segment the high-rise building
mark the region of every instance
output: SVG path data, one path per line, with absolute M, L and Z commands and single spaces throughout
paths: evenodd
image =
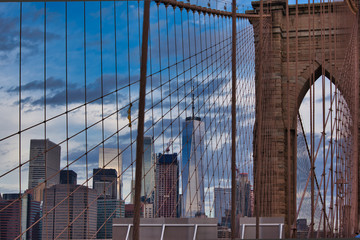
M 254 216 L 254 206 L 255 202 L 254 199 L 255 201 L 254 196 L 254 188 L 253 190 L 252 186 L 250 186 L 251 190 L 250 191 L 250 206 L 251 216 Z
M 178 202 L 179 198 L 179 166 L 177 156 L 177 152 L 172 154 L 159 154 L 157 159 L 156 170 L 156 207 L 156 217 L 181 217 L 177 214 L 179 213 L 178 209 L 180 206 Z
M 154 141 L 152 136 L 144 136 L 144 152 L 143 156 L 142 173 L 143 179 L 142 177 L 141 196 L 146 198 L 144 199 L 150 199 L 151 204 L 152 203 L 154 202 L 154 198 L 155 192 L 154 194 L 155 184 L 155 158 Z
M 99 168 L 97 169 L 93 169 L 93 189 L 95 189 L 97 193 L 97 195 L 99 195 L 98 199 L 117 199 L 117 173 L 115 169 L 103 169 Z
M 226 210 L 227 210 L 231 209 L 231 188 L 214 188 L 214 193 L 215 211 L 215 215 L 218 220 L 218 224 L 221 224 L 222 222 L 222 218 L 225 217 L 226 217 Z
M 61 147 L 52 142 L 48 139 L 32 139 L 30 142 L 30 155 L 29 172 L 29 176 L 28 189 L 30 190 L 36 187 L 32 192 L 34 200 L 39 201 L 43 200 L 43 189 L 59 183 L 59 174 L 55 174 L 60 170 L 60 159 Z M 45 187 L 45 179 L 47 180 Z
M 134 204 L 135 194 L 135 181 L 133 178 L 131 181 L 131 190 L 130 203 L 133 204 Z
M 116 170 L 118 175 L 122 175 L 122 157 L 121 150 L 116 148 L 99 148 L 99 168 L 111 169 L 115 169 Z M 117 180 L 117 199 L 122 199 L 122 176 L 120 176 Z
M 77 184 L 77 173 L 72 170 L 61 170 L 60 173 L 60 184 Z
M 14 239 L 23 232 L 26 232 L 22 237 L 21 239 L 32 240 L 41 239 L 40 223 L 35 224 L 33 227 L 26 231 L 27 229 L 40 219 L 40 202 L 36 201 L 33 201 L 31 195 L 28 193 L 24 193 L 23 195 L 16 193 L 18 194 L 3 194 L 3 198 L 0 198 L 0 239 Z
M 44 199 L 43 212 L 45 213 L 50 212 L 43 220 L 42 225 L 42 239 L 53 239 L 57 238 L 62 239 L 89 239 L 97 232 L 97 213 L 96 190 L 90 189 L 85 186 L 70 184 L 56 184 L 47 189 L 46 199 Z M 69 196 L 70 192 L 73 195 Z M 69 223 L 73 223 L 72 224 L 68 226 Z M 82 211 L 86 208 L 85 212 Z M 53 209 L 56 205 L 57 207 Z
M 121 209 L 124 201 L 117 199 L 117 173 L 115 169 L 107 169 L 99 168 L 97 169 L 93 169 L 93 187 L 96 191 L 98 196 L 97 203 L 97 229 L 99 230 L 97 234 L 97 238 L 101 239 L 105 239 L 112 238 L 112 224 L 113 218 L 117 218 L 121 217 Z
M 182 142 L 182 172 L 183 170 L 182 179 L 182 188 L 183 200 L 182 217 L 194 217 L 198 213 L 205 213 L 204 200 L 204 184 L 202 176 L 204 174 L 202 156 L 204 152 L 204 147 L 203 140 L 205 133 L 204 124 L 199 117 L 193 117 L 187 117 L 185 122 L 183 123 Z
M 241 217 L 245 216 L 250 217 L 252 216 L 251 205 L 251 187 L 250 182 L 248 179 L 248 173 L 238 173 L 236 179 L 236 215 L 239 215 Z M 215 215 L 218 219 L 218 223 L 224 226 L 230 227 L 231 221 L 230 222 L 231 214 L 231 188 L 214 188 L 215 213 Z
M 183 195 L 181 194 L 179 194 L 178 205 L 178 211 L 177 216 L 181 217 L 182 215 L 182 210 L 184 206 L 183 201 Z
M 144 136 L 144 150 L 142 166 L 142 170 L 141 193 L 141 201 L 148 203 L 154 203 L 155 193 L 155 158 L 154 141 L 152 136 Z M 135 193 L 135 181 L 133 178 L 131 181 L 131 193 L 130 202 L 134 205 Z
M 97 202 L 97 227 L 98 231 L 97 235 L 97 239 L 112 239 L 112 228 L 113 218 L 124 218 L 125 216 L 125 203 L 123 200 L 113 199 L 98 199 Z
M 236 212 L 241 216 L 245 216 L 250 217 L 252 216 L 251 207 L 251 187 L 250 182 L 248 178 L 248 173 L 240 173 L 237 175 L 236 188 Z

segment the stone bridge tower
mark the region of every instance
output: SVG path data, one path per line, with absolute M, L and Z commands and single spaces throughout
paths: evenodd
M 349 106 L 354 127 L 353 134 L 358 137 L 359 91 L 358 30 L 358 16 L 351 11 L 348 5 L 342 2 L 305 5 L 298 5 L 298 11 L 295 5 L 289 5 L 289 19 L 286 14 L 286 2 L 282 0 L 276 0 L 269 3 L 264 0 L 264 11 L 263 32 L 260 36 L 259 25 L 259 20 L 252 20 L 255 38 L 256 60 L 256 84 L 257 112 L 254 135 L 254 166 L 255 186 L 260 186 L 258 202 L 260 216 L 284 217 L 288 235 L 296 216 L 296 192 L 297 114 L 301 103 L 305 95 L 313 83 L 320 77 L 324 75 L 336 85 Z M 353 165 L 352 202 L 349 217 L 350 221 L 348 233 L 357 231 L 358 227 L 358 153 L 357 137 L 354 141 L 352 167 Z M 253 10 L 246 13 L 260 13 L 260 2 L 252 2 Z M 260 144 L 255 144 L 260 136 Z M 260 110 L 262 118 L 258 119 Z

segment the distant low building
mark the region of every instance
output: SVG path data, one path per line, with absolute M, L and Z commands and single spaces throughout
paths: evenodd
M 154 204 L 152 203 L 144 203 L 143 205 L 143 209 L 144 213 L 143 214 L 144 218 L 154 218 Z
M 297 219 L 297 231 L 306 231 L 306 233 L 309 229 L 309 226 L 307 224 L 307 219 Z
M 231 237 L 231 229 L 225 226 L 218 226 L 218 238 L 223 238 L 230 239 Z
M 134 216 L 134 204 L 125 204 L 125 218 L 133 218 Z M 140 217 L 143 217 L 144 216 L 144 212 L 143 205 L 141 207 L 140 213 Z

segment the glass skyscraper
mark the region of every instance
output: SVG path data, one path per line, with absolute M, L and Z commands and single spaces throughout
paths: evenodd
M 125 214 L 125 204 L 123 200 L 111 199 L 98 199 L 97 202 L 97 239 L 112 239 L 112 230 L 113 218 L 124 218 Z
M 152 136 L 144 136 L 144 151 L 142 169 L 142 173 L 143 179 L 142 177 L 141 195 L 145 200 L 145 201 L 153 203 L 154 202 L 155 176 L 155 158 L 154 141 Z
M 215 210 L 215 217 L 219 218 L 218 219 L 218 223 L 221 224 L 222 222 L 222 218 L 225 217 L 226 217 L 226 210 L 231 210 L 231 188 L 214 188 L 214 192 Z
M 99 239 L 112 239 L 112 226 L 113 218 L 123 217 L 125 214 L 121 215 L 121 209 L 123 208 L 124 204 L 123 200 L 119 200 L 117 196 L 117 173 L 115 169 L 107 169 L 100 168 L 96 169 L 93 169 L 93 187 L 96 191 L 98 196 L 97 203 L 97 230 L 98 228 L 97 237 Z
M 203 162 L 202 160 L 204 152 L 204 140 L 203 140 L 205 132 L 204 124 L 199 117 L 187 117 L 185 122 L 183 123 L 182 142 L 182 188 L 183 200 L 182 217 L 193 217 L 197 214 L 201 213 L 201 214 L 205 213 L 204 202 L 204 184 L 202 176 L 204 174 L 203 167 Z
M 121 150 L 116 148 L 99 148 L 99 168 L 111 169 L 115 169 L 116 170 L 118 175 L 122 175 L 122 157 Z M 122 199 L 122 176 L 120 176 L 117 180 L 117 199 Z

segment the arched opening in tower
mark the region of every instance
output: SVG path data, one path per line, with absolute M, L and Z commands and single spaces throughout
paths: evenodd
M 351 192 L 352 172 L 351 168 L 353 159 L 353 140 L 352 136 L 353 126 L 352 122 L 351 111 L 345 99 L 339 89 L 329 79 L 324 76 L 320 76 L 308 90 L 300 105 L 297 120 L 297 147 L 296 208 L 297 212 L 296 225 L 298 237 L 326 237 L 344 236 L 347 230 L 343 227 L 350 225 L 345 223 L 350 219 Z M 313 232 L 311 236 L 309 232 Z

